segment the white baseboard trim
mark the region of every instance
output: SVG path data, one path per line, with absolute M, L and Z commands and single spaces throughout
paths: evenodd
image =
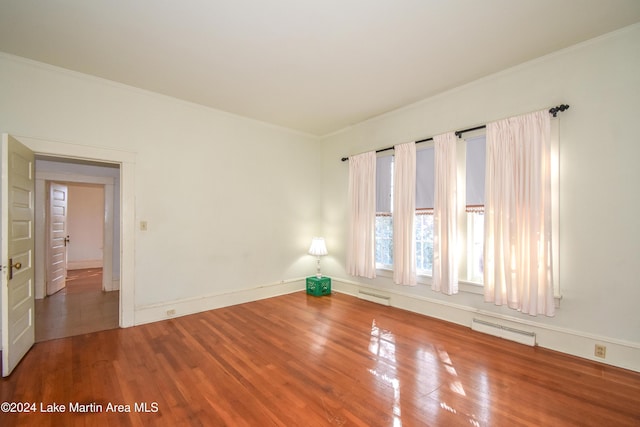
M 360 290 L 370 291 L 382 296 L 388 296 L 391 306 L 447 321 L 471 328 L 472 322 L 474 318 L 500 324 L 504 326 L 534 333 L 536 338 L 536 345 L 545 348 L 597 362 L 640 372 L 640 343 L 631 342 L 568 329 L 517 318 L 431 298 L 404 293 L 393 290 L 382 289 L 376 288 L 347 279 L 341 279 L 332 277 L 332 290 L 357 297 Z M 606 358 L 602 359 L 594 356 L 595 344 L 606 345 Z
M 278 282 L 224 293 L 184 299 L 163 303 L 135 307 L 134 318 L 134 325 L 139 325 L 168 319 L 220 308 L 269 298 L 304 290 L 306 285 L 305 278 L 297 278 Z
M 119 278 L 113 278 L 109 289 L 104 290 L 108 292 L 111 291 L 116 291 L 120 289 L 120 282 Z
M 68 261 L 67 266 L 67 270 L 85 269 L 92 268 L 103 268 L 103 259 L 97 259 L 95 260 L 86 260 Z

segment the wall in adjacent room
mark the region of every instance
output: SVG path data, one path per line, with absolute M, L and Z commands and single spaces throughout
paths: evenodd
M 70 237 L 70 241 L 68 245 L 68 256 L 67 260 L 69 269 L 90 268 L 102 267 L 103 248 L 104 240 L 103 236 L 104 200 L 104 186 L 93 184 L 68 184 L 68 203 L 67 232 Z

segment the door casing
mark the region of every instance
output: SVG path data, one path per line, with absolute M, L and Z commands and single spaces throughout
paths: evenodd
M 135 231 L 135 153 L 128 151 L 74 144 L 44 139 L 13 135 L 16 139 L 32 150 L 37 155 L 76 159 L 105 163 L 114 163 L 119 165 L 120 171 L 120 300 L 119 327 L 133 327 L 135 323 L 135 298 L 134 293 L 135 271 L 135 255 L 134 251 Z M 113 193 L 110 197 L 113 201 Z

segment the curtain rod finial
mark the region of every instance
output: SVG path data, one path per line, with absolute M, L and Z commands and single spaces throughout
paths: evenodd
M 553 117 L 557 117 L 557 113 L 559 112 L 563 112 L 568 109 L 569 109 L 570 106 L 566 104 L 561 104 L 561 105 L 554 107 L 549 110 L 549 113 L 553 115 Z

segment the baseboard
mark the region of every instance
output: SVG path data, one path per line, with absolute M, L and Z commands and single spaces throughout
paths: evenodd
M 67 261 L 67 270 L 85 269 L 94 268 L 103 268 L 103 259 L 97 259 L 95 260 L 87 260 Z
M 305 289 L 305 278 L 298 278 L 229 292 L 179 300 L 164 303 L 140 306 L 135 308 L 134 317 L 134 324 L 139 325 L 197 313 L 210 310 L 259 300 L 278 296 L 300 291 Z
M 119 278 L 113 278 L 111 282 L 110 287 L 107 289 L 104 290 L 108 292 L 111 291 L 118 291 L 120 288 L 120 282 Z
M 332 290 L 357 297 L 361 291 L 370 292 L 387 298 L 391 306 L 447 321 L 471 328 L 472 323 L 474 318 L 500 325 L 504 327 L 525 331 L 535 334 L 536 345 L 545 348 L 601 363 L 640 372 L 640 344 L 553 326 L 529 320 L 525 320 L 431 298 L 376 288 L 347 279 L 340 279 L 332 277 Z M 606 358 L 599 358 L 594 355 L 595 344 L 606 346 Z

